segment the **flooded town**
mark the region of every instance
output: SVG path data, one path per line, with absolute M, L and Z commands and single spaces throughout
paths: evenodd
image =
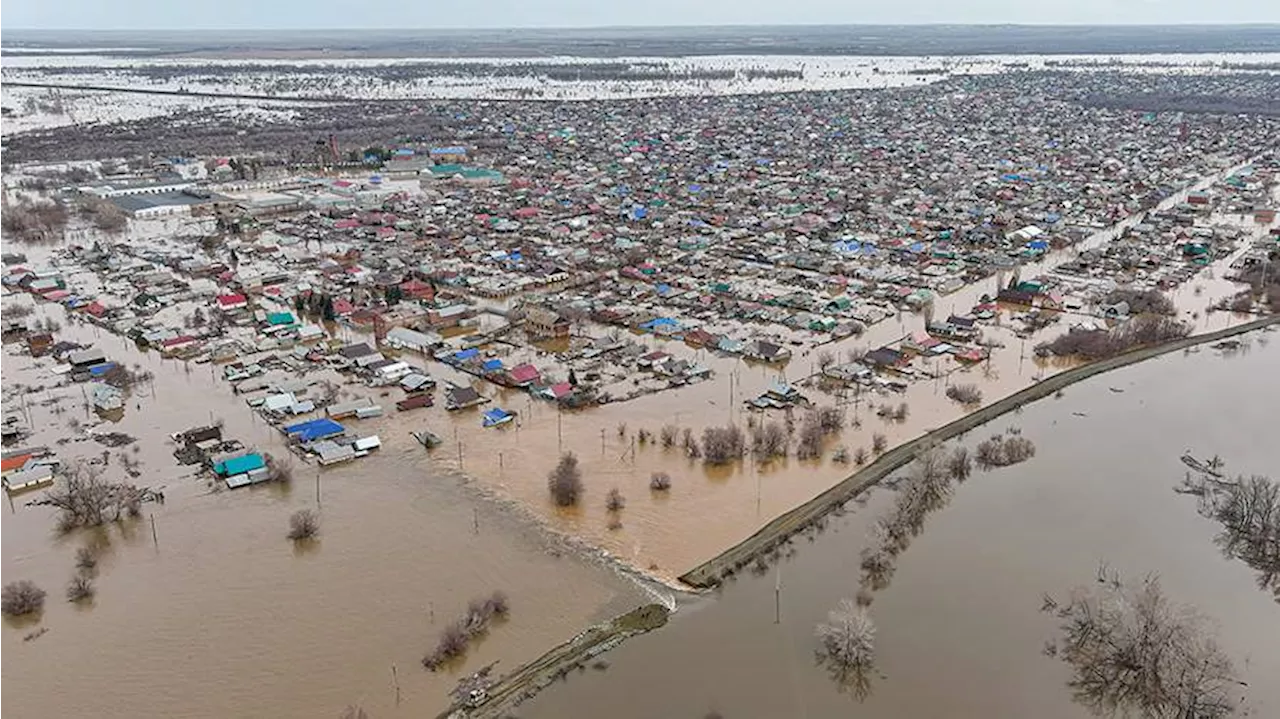
M 805 52 L 781 29 L 754 39 L 726 28 L 660 39 L 638 29 L 588 43 L 589 31 L 516 33 L 509 47 L 479 31 L 422 43 L 411 37 L 248 36 L 237 42 L 5 33 L 0 54 L 3 145 L 3 533 L 4 687 L 14 716 L 531 717 L 1280 716 L 1280 453 L 1272 439 L 1280 363 L 1280 32 L 1204 29 L 1122 51 L 1063 31 L 894 29 L 880 45 L 815 27 Z

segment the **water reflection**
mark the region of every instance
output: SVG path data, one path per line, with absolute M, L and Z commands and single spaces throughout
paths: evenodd
M 1255 590 L 1255 573 L 1241 563 L 1223 562 L 1213 539 L 1221 527 L 1200 518 L 1170 488 L 1170 477 L 1182 475 L 1178 455 L 1189 445 L 1220 451 L 1242 472 L 1278 466 L 1280 456 L 1267 434 L 1280 386 L 1262 380 L 1280 360 L 1276 341 L 1264 348 L 1255 338 L 1252 352 L 1225 360 L 1215 351 L 1168 355 L 1075 385 L 1060 398 L 1038 402 L 965 438 L 970 447 L 994 434 L 1031 438 L 1037 452 L 1022 464 L 975 474 L 955 487 L 943 511 L 935 511 L 896 562 L 869 607 L 876 623 L 876 672 L 860 677 L 833 673 L 815 658 L 814 628 L 868 576 L 862 551 L 883 541 L 876 526 L 893 513 L 913 473 L 896 477 L 900 491 L 874 490 L 830 522 L 824 536 L 813 530 L 770 563 L 770 573 L 740 572 L 707 602 L 678 613 L 664 630 L 631 640 L 609 654 L 610 672 L 575 677 L 519 707 L 520 717 L 567 719 L 596 716 L 590 708 L 608 706 L 613 719 L 689 716 L 691 707 L 712 707 L 732 719 L 774 719 L 781 716 L 857 716 L 888 719 L 906 716 L 973 718 L 1032 716 L 1042 719 L 1079 719 L 1084 709 L 1072 700 L 1065 666 L 1040 655 L 1053 626 L 1039 610 L 1042 596 L 1092 576 L 1101 557 L 1130 578 L 1158 572 L 1169 595 L 1216 618 L 1220 644 L 1249 684 L 1248 707 L 1254 716 L 1280 716 L 1280 651 L 1267 628 L 1275 625 L 1275 604 Z M 774 625 L 778 570 L 782 574 L 780 623 Z M 661 686 L 661 691 L 635 693 L 635 686 Z

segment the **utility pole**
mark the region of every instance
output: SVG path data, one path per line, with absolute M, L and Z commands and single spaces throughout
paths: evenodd
M 775 585 L 775 624 L 780 624 L 780 598 L 781 584 L 780 565 L 776 566 Z
M 316 477 L 316 499 L 317 507 L 321 507 L 321 495 L 320 474 L 320 470 L 317 466 Z
M 154 516 L 153 512 L 150 516 L 151 531 L 153 538 L 153 544 L 158 551 L 158 541 Z

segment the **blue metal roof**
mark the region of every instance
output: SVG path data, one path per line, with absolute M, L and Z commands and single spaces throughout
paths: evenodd
M 484 362 L 482 366 L 483 371 L 497 371 L 503 369 L 503 362 L 499 359 L 491 359 Z
M 479 349 L 475 348 L 471 348 L 463 350 L 457 352 L 453 355 L 453 359 L 457 361 L 463 361 L 477 357 L 479 354 Z
M 346 430 L 340 423 L 328 418 L 319 418 L 284 427 L 286 434 L 293 435 L 304 442 L 336 435 Z

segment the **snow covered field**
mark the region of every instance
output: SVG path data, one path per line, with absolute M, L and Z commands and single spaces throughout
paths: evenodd
M 958 75 L 1049 69 L 1089 72 L 1103 69 L 1142 73 L 1214 74 L 1232 72 L 1280 73 L 1280 53 L 1218 54 L 1083 55 L 1008 55 L 913 57 L 727 55 L 719 56 L 603 58 L 563 57 L 469 59 L 428 58 L 276 59 L 147 58 L 76 54 L 2 57 L 0 75 L 5 82 L 30 82 L 190 92 L 262 95 L 281 99 L 276 101 L 84 92 L 4 87 L 4 135 L 58 125 L 125 121 L 195 109 L 234 113 L 261 112 L 264 118 L 288 118 L 288 98 L 377 99 L 541 99 L 562 101 L 670 96 L 693 96 L 896 87 L 922 85 Z

